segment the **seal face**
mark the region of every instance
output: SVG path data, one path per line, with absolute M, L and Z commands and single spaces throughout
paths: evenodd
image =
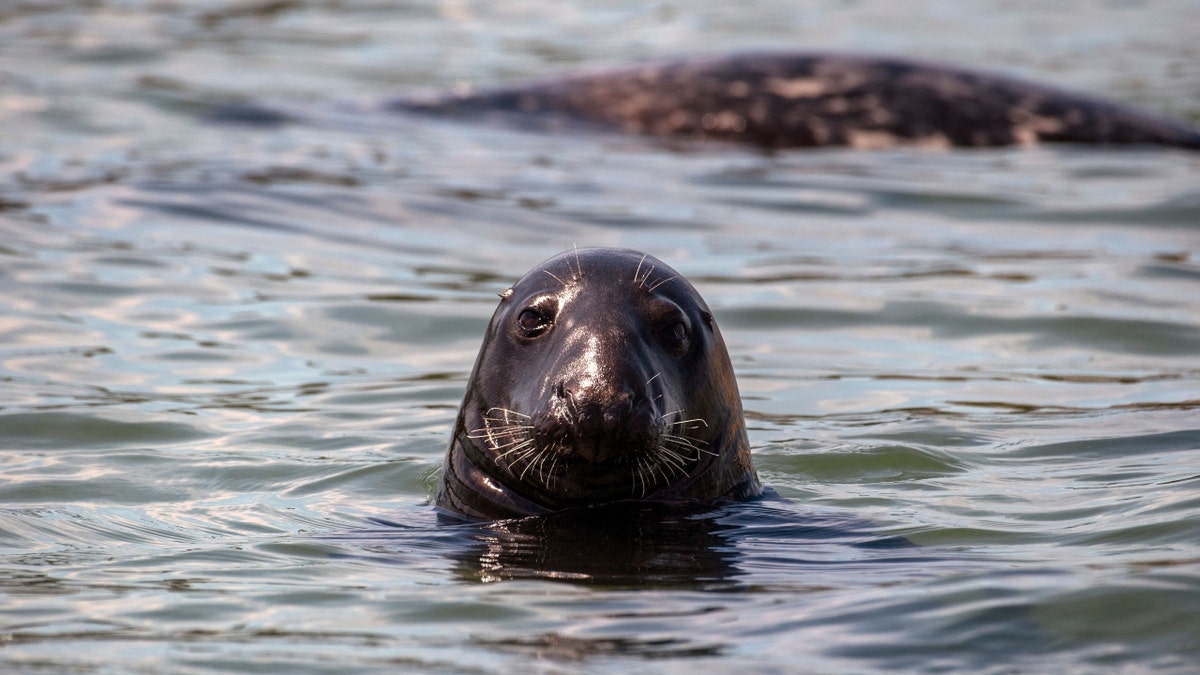
M 558 510 L 630 500 L 675 502 L 747 499 L 761 495 L 762 489 L 751 462 L 740 397 L 726 348 L 710 311 L 692 285 L 658 259 L 633 250 L 596 248 L 569 251 L 542 263 L 503 293 L 472 372 L 447 455 L 436 505 L 473 518 L 492 519 L 551 513 Z

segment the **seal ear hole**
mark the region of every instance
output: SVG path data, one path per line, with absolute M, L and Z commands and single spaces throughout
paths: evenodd
M 715 326 L 715 321 L 713 316 L 710 312 L 702 311 L 701 313 L 701 317 L 704 322 L 711 331 Z

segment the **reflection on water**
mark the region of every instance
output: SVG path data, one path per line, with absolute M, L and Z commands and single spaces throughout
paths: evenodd
M 1195 155 L 1166 151 L 808 152 L 769 154 L 604 136 L 538 134 L 345 112 L 345 101 L 491 81 L 705 48 L 793 46 L 868 48 L 1008 69 L 1196 119 L 1193 3 L 1047 8 L 1038 3 L 847 3 L 830 2 L 663 7 L 430 3 L 391 8 L 301 2 L 235 7 L 89 3 L 0 7 L 0 187 L 0 670 L 495 671 L 762 670 L 1191 671 L 1200 652 L 1200 473 L 1197 469 L 1200 335 L 1200 165 Z M 629 507 L 483 525 L 440 522 L 429 503 L 456 410 L 498 292 L 537 262 L 575 244 L 643 248 L 695 282 L 717 315 L 739 377 L 758 468 L 779 499 L 696 512 Z M 314 112 L 313 123 L 268 127 L 212 124 L 204 116 L 214 103 L 241 99 Z
M 670 513 L 648 506 L 618 506 L 530 519 L 501 522 L 480 531 L 475 545 L 462 557 L 461 572 L 465 578 L 489 582 L 508 579 L 537 578 L 571 580 L 608 586 L 699 587 L 728 580 L 734 571 L 735 556 L 711 515 L 703 513 Z
M 825 562 L 869 559 L 860 552 L 912 547 L 904 538 L 879 536 L 871 532 L 868 524 L 795 510 L 783 505 L 761 504 L 737 504 L 718 509 L 650 504 L 622 504 L 473 526 L 471 546 L 456 556 L 463 579 L 487 582 L 522 579 L 551 579 L 604 587 L 707 589 L 731 588 L 756 565 L 770 563 L 744 554 L 742 547 L 763 549 L 769 541 L 774 558 L 788 560 L 796 569 Z

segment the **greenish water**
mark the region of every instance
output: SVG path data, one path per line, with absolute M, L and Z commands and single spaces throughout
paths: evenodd
M 765 155 L 735 148 L 668 146 L 622 137 L 535 135 L 421 119 L 356 118 L 338 113 L 342 104 L 670 54 L 791 46 L 879 51 L 1002 69 L 1200 120 L 1197 4 L 978 2 L 776 2 L 678 5 L 541 3 L 10 3 L 0 7 L 0 670 L 7 672 L 549 672 L 1194 671 L 1200 644 L 1200 156 L 1175 151 L 793 152 Z M 759 473 L 782 499 L 705 513 L 666 513 L 625 524 L 562 520 L 478 528 L 438 524 L 429 502 L 466 378 L 499 291 L 537 262 L 577 243 L 647 249 L 690 278 L 714 309 L 738 372 Z M 318 111 L 322 123 L 257 129 L 205 122 L 209 105 L 238 98 Z

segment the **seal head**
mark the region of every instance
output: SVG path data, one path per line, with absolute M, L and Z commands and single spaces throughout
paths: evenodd
M 594 248 L 569 251 L 540 264 L 502 294 L 472 373 L 447 455 L 436 502 L 439 507 L 473 518 L 494 519 L 544 514 L 561 510 L 631 500 L 663 502 L 705 502 L 754 498 L 763 492 L 752 465 L 739 394 L 728 354 L 711 312 L 691 284 L 659 260 L 633 250 Z

